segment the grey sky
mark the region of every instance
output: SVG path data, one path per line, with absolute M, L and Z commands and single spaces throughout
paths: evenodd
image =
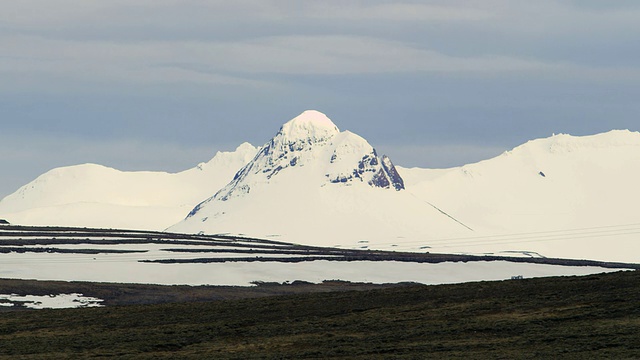
M 125 169 L 182 171 L 212 157 L 217 150 L 231 150 L 245 140 L 259 146 L 268 140 L 283 122 L 310 108 L 325 112 L 341 128 L 358 133 L 401 166 L 450 167 L 491 157 L 528 140 L 561 132 L 582 135 L 623 128 L 640 131 L 639 109 L 640 83 L 640 3 L 636 1 L 373 1 L 308 1 L 100 0 L 86 1 L 56 0 L 0 0 L 0 168 L 0 198 L 53 167 L 89 162 Z

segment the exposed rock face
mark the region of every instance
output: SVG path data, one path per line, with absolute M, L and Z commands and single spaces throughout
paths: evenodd
M 404 186 L 404 182 L 402 178 L 391 161 L 390 158 L 383 154 L 382 161 L 382 165 L 385 172 L 390 181 L 392 186 L 397 190 L 401 190 L 405 188 Z
M 388 188 L 392 187 L 398 191 L 404 189 L 404 182 L 400 175 L 399 175 L 390 159 L 385 155 L 382 156 L 381 161 L 374 150 L 372 154 L 367 154 L 360 160 L 356 169 L 354 169 L 352 174 L 339 176 L 330 179 L 330 182 L 335 183 L 344 183 L 358 179 L 362 181 L 369 177 L 371 178 L 367 182 L 371 187 Z M 372 176 L 368 173 L 374 174 Z

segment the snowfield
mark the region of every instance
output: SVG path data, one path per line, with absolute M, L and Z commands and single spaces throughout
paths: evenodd
M 144 283 L 172 285 L 177 284 L 202 285 L 230 285 L 249 286 L 253 281 L 280 282 L 300 280 L 317 283 L 327 280 L 337 280 L 378 283 L 416 282 L 424 284 L 440 284 L 509 279 L 513 276 L 521 275 L 526 278 L 535 277 L 581 275 L 616 271 L 620 269 L 609 269 L 598 267 L 584 267 L 518 263 L 498 261 L 444 263 L 432 264 L 389 261 L 381 262 L 362 261 L 346 262 L 335 262 L 323 260 L 298 263 L 260 262 L 243 263 L 239 262 L 198 264 L 169 264 L 139 263 L 135 257 L 110 255 L 94 258 L 89 256 L 40 254 L 36 255 L 0 254 L 0 278 L 13 278 L 47 280 Z
M 217 154 L 211 161 L 181 173 L 122 172 L 96 165 L 83 165 L 52 170 L 0 201 L 0 217 L 19 224 L 70 225 L 113 228 L 162 229 L 183 233 L 231 234 L 319 246 L 334 246 L 344 249 L 375 249 L 439 253 L 486 254 L 584 259 L 640 263 L 640 191 L 640 133 L 620 130 L 590 136 L 578 137 L 562 134 L 530 141 L 493 159 L 450 169 L 412 169 L 395 166 L 390 158 L 381 155 L 363 138 L 348 131 L 342 131 L 325 115 L 316 111 L 306 111 L 282 126 L 275 136 L 258 149 L 245 143 L 234 152 Z
M 103 300 L 92 297 L 86 297 L 81 294 L 75 293 L 70 294 L 64 294 L 40 296 L 32 295 L 19 295 L 13 294 L 7 295 L 0 294 L 0 306 L 12 307 L 19 303 L 28 308 L 35 309 L 50 309 L 73 308 L 96 307 L 104 306 L 100 304 Z
M 629 264 L 565 261 L 553 261 L 529 256 L 517 258 L 466 257 L 394 252 L 378 252 L 302 246 L 266 240 L 217 236 L 204 236 L 154 232 L 120 231 L 97 229 L 5 226 L 0 228 L 0 278 L 76 281 L 204 285 L 249 285 L 254 281 L 282 282 L 299 280 L 318 283 L 324 280 L 341 280 L 357 282 L 388 283 L 410 281 L 428 284 L 440 284 L 472 281 L 509 279 L 513 276 L 535 277 L 565 275 L 580 275 L 639 268 Z

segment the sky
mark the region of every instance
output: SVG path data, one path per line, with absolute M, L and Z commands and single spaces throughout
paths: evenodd
M 461 0 L 433 1 L 327 0 L 323 1 L 255 0 L 220 1 L 191 0 L 0 0 L 0 199 L 52 168 L 84 163 L 96 163 L 124 170 L 182 171 L 212 158 L 218 150 L 232 150 L 245 140 L 259 146 L 270 140 L 282 124 L 308 108 L 326 113 L 341 130 L 349 130 L 366 138 L 380 153 L 388 154 L 397 165 L 435 168 L 457 166 L 490 158 L 532 139 L 558 134 L 587 135 L 615 129 L 640 130 L 640 46 L 640 1 Z

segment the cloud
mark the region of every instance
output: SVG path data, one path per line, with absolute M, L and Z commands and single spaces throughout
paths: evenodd
M 5 82 L 0 87 L 12 88 L 25 86 L 22 82 L 33 81 L 38 86 L 45 85 L 53 79 L 59 79 L 63 82 L 133 84 L 168 84 L 182 82 L 200 84 L 229 85 L 253 87 L 269 87 L 275 84 L 213 71 L 210 73 L 166 65 L 175 62 L 207 63 L 212 58 L 198 55 L 204 51 L 194 50 L 189 44 L 179 43 L 151 43 L 135 44 L 89 41 L 81 41 L 55 40 L 30 36 L 0 36 L 0 44 L 7 55 L 0 56 L 0 74 L 14 77 L 14 82 Z M 38 82 L 39 77 L 44 80 Z
M 547 64 L 501 56 L 455 57 L 397 42 L 385 41 L 372 38 L 349 36 L 285 36 L 264 38 L 243 42 L 204 42 L 200 41 L 178 42 L 147 42 L 139 44 L 84 41 L 55 40 L 29 36 L 0 36 L 0 44 L 8 55 L 0 57 L 0 72 L 8 74 L 35 74 L 39 76 L 62 77 L 71 80 L 90 82 L 155 83 L 188 82 L 251 86 L 269 86 L 269 83 L 252 78 L 250 74 L 305 74 L 358 74 L 432 72 L 471 72 L 486 73 L 528 70 L 544 68 Z
M 297 36 L 293 35 L 262 38 L 240 42 L 170 41 L 135 43 L 117 43 L 98 41 L 80 41 L 58 40 L 27 36 L 0 36 L 0 46 L 10 55 L 0 56 L 0 73 L 5 79 L 0 86 L 0 90 L 11 91 L 18 89 L 48 89 L 52 91 L 84 90 L 98 85 L 121 86 L 167 85 L 172 84 L 216 86 L 228 86 L 275 91 L 292 85 L 286 80 L 277 76 L 408 74 L 441 74 L 449 76 L 486 76 L 516 75 L 528 77 L 546 77 L 552 81 L 564 78 L 590 81 L 627 82 L 640 80 L 640 67 L 605 66 L 595 67 L 564 61 L 553 62 L 497 55 L 461 56 L 449 55 L 412 44 L 355 36 Z
M 199 85 L 256 88 L 270 91 L 291 85 L 281 75 L 317 75 L 429 73 L 451 76 L 492 76 L 519 73 L 531 76 L 566 77 L 600 81 L 621 81 L 638 78 L 637 52 L 625 45 L 622 55 L 630 60 L 621 65 L 613 60 L 622 44 L 606 52 L 580 45 L 592 41 L 608 47 L 621 37 L 636 38 L 640 7 L 599 6 L 596 10 L 579 2 L 572 3 L 544 0 L 534 2 L 497 0 L 448 2 L 444 1 L 334 1 L 312 2 L 282 1 L 206 1 L 148 0 L 75 2 L 68 0 L 26 0 L 7 4 L 0 14 L 0 72 L 7 80 L 2 85 L 5 89 L 45 87 L 53 82 L 68 87 L 71 83 L 90 84 L 142 85 L 147 84 L 165 85 L 179 83 Z M 574 53 L 592 56 L 565 55 L 563 48 L 577 48 Z
M 460 21 L 472 21 L 485 20 L 493 17 L 492 12 L 475 6 L 461 6 L 448 2 L 431 2 L 434 4 L 424 3 L 406 2 L 354 1 L 350 2 L 340 1 L 325 1 L 321 2 L 314 2 L 304 11 L 304 15 L 311 18 L 317 18 L 329 20 L 343 19 L 353 21 L 433 21 L 437 22 Z
M 247 23 L 251 21 L 288 22 L 294 23 L 300 19 L 321 19 L 327 21 L 341 20 L 346 21 L 452 21 L 483 20 L 493 16 L 489 8 L 484 8 L 472 2 L 460 2 L 456 4 L 440 1 L 425 2 L 372 0 L 362 1 L 351 1 L 331 0 L 319 2 L 302 2 L 291 0 L 244 0 L 232 1 L 130 0 L 120 0 L 80 2 L 69 0 L 25 0 L 4 5 L 0 19 L 3 23 L 14 28 L 34 28 L 88 26 L 92 24 L 96 26 L 119 23 L 126 28 L 137 24 L 145 26 L 163 25 L 168 26 L 180 22 L 200 26 L 207 22 L 215 21 Z
M 227 47 L 223 44 L 221 49 L 230 59 L 228 64 L 220 64 L 234 71 L 299 74 L 365 74 L 427 72 L 498 72 L 536 69 L 545 65 L 534 62 L 498 56 L 487 56 L 466 58 L 446 55 L 433 50 L 425 49 L 408 44 L 365 37 L 347 36 L 285 36 L 267 38 Z

